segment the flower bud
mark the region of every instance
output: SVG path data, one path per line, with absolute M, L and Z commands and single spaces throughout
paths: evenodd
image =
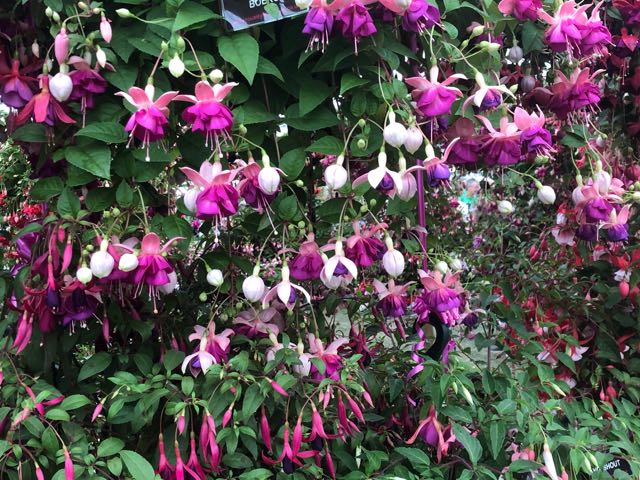
M 79 9 L 84 10 L 88 10 L 88 6 L 85 2 L 81 1 L 80 0 L 77 4 Z
M 500 50 L 501 46 L 499 43 L 491 42 L 489 42 L 486 48 L 488 52 L 496 52 Z
M 632 196 L 632 200 L 636 203 L 640 203 L 640 192 L 634 192 Z
M 343 187 L 346 183 L 348 178 L 348 174 L 346 170 L 342 165 L 338 164 L 332 164 L 325 169 L 324 175 L 324 179 L 326 183 L 330 188 L 334 190 L 338 190 Z
M 367 141 L 363 138 L 359 138 L 356 143 L 356 145 L 359 149 L 364 150 L 367 146 Z
M 514 46 L 510 48 L 507 54 L 507 58 L 513 63 L 516 64 L 522 59 L 524 54 L 523 50 L 519 46 L 515 45 Z
M 128 18 L 132 16 L 131 12 L 127 9 L 125 8 L 121 8 L 116 10 L 116 14 L 120 17 L 123 18 Z
M 211 81 L 215 84 L 219 83 L 223 80 L 224 76 L 223 72 L 219 69 L 215 69 L 210 72 L 208 76 Z
M 248 131 L 245 125 L 244 124 L 240 124 L 238 127 L 238 132 L 239 130 L 240 135 L 244 136 L 246 135 Z
M 498 202 L 497 206 L 498 210 L 501 214 L 508 215 L 514 212 L 515 208 L 511 202 L 507 200 L 502 200 Z
M 83 266 L 78 269 L 76 273 L 76 277 L 78 281 L 85 285 L 87 284 L 92 280 L 93 276 L 92 270 L 85 265 L 87 264 L 83 264 Z
M 110 44 L 112 37 L 112 31 L 110 23 L 110 21 L 102 14 L 101 18 L 100 27 L 100 31 L 101 35 L 106 42 Z
M 176 46 L 179 51 L 182 52 L 185 50 L 186 46 L 186 44 L 184 39 L 182 36 L 178 36 L 176 40 Z
M 251 302 L 256 302 L 261 300 L 264 295 L 265 289 L 265 285 L 263 280 L 256 274 L 255 274 L 248 277 L 243 281 L 242 288 L 244 296 Z
M 63 64 L 66 60 L 68 56 L 69 52 L 69 44 L 70 42 L 65 28 L 63 26 L 56 36 L 54 42 L 54 51 L 56 59 L 58 62 L 58 64 Z
M 390 114 L 390 119 L 389 123 L 385 127 L 383 133 L 384 139 L 386 142 L 394 147 L 399 148 L 403 145 L 407 136 L 407 131 L 405 127 L 401 124 L 395 121 L 395 115 L 391 116 Z
M 171 74 L 176 78 L 178 78 L 182 76 L 185 70 L 185 66 L 183 62 L 180 58 L 178 54 L 176 53 L 169 63 L 168 67 Z
M 267 195 L 271 195 L 277 192 L 280 184 L 280 176 L 277 170 L 269 165 L 262 168 L 258 176 L 258 183 L 261 190 Z
M 97 62 L 100 66 L 104 68 L 106 66 L 107 60 L 106 54 L 98 45 L 96 52 L 96 56 Z
M 434 266 L 434 269 L 444 275 L 449 271 L 449 267 L 446 262 L 442 261 L 438 261 Z
M 455 271 L 459 271 L 463 269 L 463 265 L 462 261 L 458 258 L 455 258 L 451 259 L 449 264 L 451 269 Z
M 51 78 L 49 82 L 49 90 L 51 94 L 54 98 L 60 102 L 64 102 L 69 98 L 72 92 L 73 88 L 73 83 L 71 77 L 67 74 L 61 71 Z
M 209 284 L 216 287 L 220 287 L 224 282 L 224 279 L 222 271 L 218 269 L 211 269 L 207 274 L 206 279 Z
M 175 271 L 173 271 L 168 274 L 168 279 L 169 279 L 168 283 L 165 284 L 158 287 L 158 290 L 165 294 L 170 294 L 176 289 L 177 283 L 177 275 Z
M 478 25 L 473 28 L 471 33 L 472 37 L 476 37 L 484 33 L 484 29 L 485 29 L 484 25 Z
M 59 23 L 61 19 L 61 18 L 58 12 L 53 12 L 52 17 L 52 19 L 55 23 Z
M 536 83 L 535 77 L 534 77 L 530 75 L 523 76 L 520 82 L 521 89 L 523 93 L 528 93 L 532 91 L 535 87 Z
M 40 50 L 39 45 L 36 38 L 32 44 L 31 48 L 32 52 L 33 55 L 37 58 L 39 58 L 40 54 Z
M 404 146 L 409 153 L 414 154 L 422 146 L 423 142 L 423 138 L 421 130 L 415 125 L 408 128 L 406 138 L 404 142 Z
M 538 187 L 537 196 L 538 198 L 543 204 L 550 205 L 554 204 L 556 200 L 556 195 L 554 190 L 551 186 L 541 185 Z
M 139 263 L 138 258 L 135 254 L 131 253 L 126 253 L 121 256 L 119 262 L 118 267 L 120 271 L 126 272 L 130 272 L 136 269 Z
M 196 213 L 197 209 L 196 206 L 196 202 L 198 197 L 201 192 L 200 188 L 195 187 L 188 190 L 183 197 L 183 201 L 186 209 L 192 213 Z
M 402 10 L 406 10 L 411 4 L 412 3 L 411 0 L 395 0 L 395 4 Z
M 402 254 L 397 249 L 387 250 L 383 256 L 382 262 L 385 270 L 391 277 L 397 277 L 402 274 L 405 264 L 404 258 Z
M 45 10 L 45 14 L 47 18 L 52 18 L 54 12 L 53 11 L 50 7 L 47 7 Z
M 113 270 L 115 265 L 115 260 L 107 251 L 108 242 L 103 239 L 100 250 L 92 254 L 90 262 L 90 267 L 93 275 L 100 279 L 109 276 Z

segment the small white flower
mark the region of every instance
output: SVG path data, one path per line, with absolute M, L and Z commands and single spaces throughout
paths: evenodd
M 215 84 L 219 83 L 223 80 L 224 76 L 223 72 L 219 69 L 215 69 L 210 72 L 208 76 L 211 81 Z
M 170 72 L 175 78 L 179 78 L 184 74 L 185 70 L 185 66 L 183 62 L 180 58 L 178 54 L 176 53 L 173 58 L 169 62 L 168 68 Z
M 120 271 L 126 272 L 130 272 L 134 270 L 138 267 L 138 258 L 135 254 L 131 253 L 126 253 L 121 256 L 119 262 L 118 267 Z
M 196 213 L 197 209 L 196 208 L 196 203 L 198 195 L 201 193 L 201 189 L 197 187 L 189 188 L 182 198 L 186 209 L 192 213 Z
M 515 211 L 515 208 L 511 202 L 507 200 L 502 200 L 498 202 L 497 207 L 499 212 L 505 215 L 509 215 Z
M 96 56 L 97 62 L 103 69 L 106 65 L 107 61 L 106 53 L 99 47 L 97 47 Z
M 83 266 L 78 269 L 76 273 L 76 277 L 81 283 L 86 285 L 87 284 L 92 280 L 93 276 L 91 269 L 87 267 L 87 266 L 83 264 Z
M 390 115 L 390 120 L 388 124 L 384 127 L 383 135 L 386 142 L 394 147 L 399 148 L 403 145 L 406 139 L 407 135 L 407 131 L 405 127 L 401 124 L 395 121 L 395 116 Z
M 99 251 L 94 253 L 91 257 L 90 266 L 92 274 L 98 278 L 104 278 L 110 275 L 114 268 L 115 264 L 114 258 L 107 252 L 108 242 L 107 240 L 103 240 Z
M 57 100 L 61 102 L 65 101 L 69 98 L 71 94 L 73 89 L 73 85 L 71 77 L 68 74 L 61 71 L 51 78 L 49 82 L 49 90 L 52 96 Z
M 407 134 L 404 143 L 406 150 L 412 154 L 419 150 L 423 143 L 423 136 L 421 130 L 416 126 L 412 126 L 407 129 Z
M 331 165 L 327 167 L 324 173 L 324 179 L 327 185 L 333 190 L 338 190 L 343 187 L 346 183 L 348 178 L 348 174 L 345 168 L 341 164 L 337 163 Z
M 554 190 L 551 186 L 541 185 L 538 187 L 537 196 L 538 198 L 543 204 L 550 205 L 554 204 L 556 200 L 556 195 Z
M 224 277 L 222 271 L 218 269 L 211 269 L 207 274 L 206 279 L 209 284 L 216 287 L 220 287 L 224 282 Z
M 402 274 L 405 266 L 405 261 L 402 253 L 397 250 L 393 247 L 393 243 L 390 237 L 386 236 L 385 241 L 387 246 L 387 250 L 383 256 L 382 260 L 383 266 L 386 272 L 392 277 L 397 277 Z
M 244 296 L 251 302 L 255 302 L 259 301 L 263 298 L 265 291 L 265 285 L 263 280 L 258 276 L 257 272 L 254 271 L 254 274 L 248 277 L 243 281 L 242 288 Z

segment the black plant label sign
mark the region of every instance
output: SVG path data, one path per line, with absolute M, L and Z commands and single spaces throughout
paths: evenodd
M 615 458 L 608 462 L 603 466 L 602 470 L 607 473 L 613 477 L 615 473 L 615 471 L 620 470 L 625 472 L 631 475 L 632 471 L 628 462 L 623 458 Z
M 305 12 L 296 6 L 295 0 L 221 0 L 222 14 L 229 28 L 235 31 L 245 29 L 253 26 L 272 22 L 299 15 Z

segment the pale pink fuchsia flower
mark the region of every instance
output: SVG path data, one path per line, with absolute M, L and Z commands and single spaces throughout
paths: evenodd
M 313 377 L 317 379 L 330 378 L 336 381 L 340 379 L 339 371 L 342 365 L 342 359 L 337 351 L 350 341 L 345 338 L 338 338 L 325 347 L 321 339 L 317 338 L 314 334 L 309 333 L 308 337 L 310 357 L 319 359 L 325 364 L 325 373 L 320 373 L 315 366 L 311 363 L 311 373 Z
M 443 277 L 442 273 L 437 271 L 429 273 L 419 270 L 420 280 L 424 288 L 424 293 L 415 301 L 414 310 L 422 320 L 426 321 L 431 311 L 437 313 L 442 322 L 450 326 L 455 325 L 460 318 L 460 308 L 462 305 L 462 295 L 464 291 L 458 280 L 459 272 L 453 273 L 449 272 Z
M 36 123 L 43 123 L 52 128 L 58 121 L 69 124 L 76 123 L 73 119 L 67 115 L 62 106 L 51 94 L 49 88 L 49 76 L 45 75 L 40 75 L 40 82 L 41 91 L 30 99 L 16 117 L 16 125 L 20 125 L 24 123 L 32 117 Z
M 103 13 L 101 16 L 101 20 L 99 28 L 102 36 L 104 40 L 108 43 L 110 43 L 112 38 L 112 33 L 111 22 Z
M 375 278 L 373 282 L 374 287 L 378 296 L 379 301 L 377 306 L 385 317 L 401 317 L 406 313 L 407 301 L 407 290 L 413 282 L 402 285 L 396 285 L 394 280 L 390 279 L 387 286 Z
M 189 341 L 199 341 L 199 349 L 194 353 L 186 357 L 183 362 L 182 367 L 183 373 L 189 365 L 192 369 L 192 373 L 196 369 L 200 369 L 204 372 L 215 363 L 220 363 L 226 361 L 230 348 L 230 337 L 234 335 L 233 329 L 225 329 L 219 334 L 215 334 L 215 324 L 211 321 L 206 328 L 197 324 L 194 328 L 194 332 L 189 337 Z
M 357 268 L 354 262 L 347 258 L 344 254 L 342 243 L 340 240 L 335 243 L 335 255 L 330 259 L 326 259 L 320 274 L 320 278 L 325 285 L 329 288 L 335 289 L 341 286 L 349 284 L 353 279 L 357 278 Z M 323 260 L 327 256 L 323 254 Z
M 399 194 L 403 189 L 402 179 L 399 173 L 388 169 L 386 165 L 387 161 L 387 156 L 384 151 L 380 151 L 378 158 L 378 166 L 367 173 L 357 178 L 353 183 L 353 187 L 356 188 L 367 181 L 371 187 L 375 189 L 378 188 L 384 192 L 389 192 L 394 191 Z
M 205 137 L 205 144 L 220 151 L 220 138 L 225 139 L 229 138 L 233 122 L 232 112 L 222 102 L 231 91 L 238 84 L 234 82 L 230 83 L 210 85 L 207 81 L 199 81 L 195 87 L 195 95 L 177 95 L 174 100 L 192 102 L 194 105 L 185 109 L 182 115 L 183 119 L 192 126 L 192 132 L 201 132 Z
M 309 294 L 305 289 L 294 283 L 290 282 L 290 270 L 285 260 L 281 272 L 281 281 L 267 291 L 262 300 L 263 308 L 267 308 L 269 302 L 276 297 L 291 311 L 295 305 L 296 298 L 295 291 L 297 290 L 303 294 L 308 303 L 311 303 L 311 299 Z
M 430 68 L 429 79 L 422 77 L 412 77 L 405 79 L 406 83 L 413 88 L 412 95 L 417 111 L 423 115 L 429 117 L 433 117 L 441 115 L 449 115 L 453 104 L 458 98 L 462 96 L 462 92 L 458 89 L 449 85 L 459 79 L 467 79 L 463 74 L 455 74 L 448 77 L 443 82 L 438 82 L 439 68 L 435 65 Z
M 374 235 L 386 228 L 386 224 L 378 224 L 370 228 L 361 229 L 359 221 L 355 221 L 352 223 L 354 234 L 346 240 L 346 248 L 345 253 L 348 258 L 353 261 L 356 266 L 360 268 L 368 268 L 381 259 L 384 253 L 384 243 Z
M 485 154 L 485 161 L 489 166 L 498 165 L 513 165 L 519 162 L 522 158 L 521 132 L 516 124 L 512 122 L 506 117 L 501 117 L 499 130 L 496 130 L 491 123 L 486 117 L 478 115 L 477 117 L 483 124 L 488 131 L 487 138 L 481 147 Z
M 138 87 L 133 87 L 129 88 L 128 93 L 122 92 L 117 92 L 116 95 L 121 96 L 138 110 L 132 114 L 125 127 L 125 131 L 130 132 L 130 144 L 134 137 L 142 142 L 147 151 L 146 161 L 150 161 L 149 152 L 149 147 L 150 143 L 160 140 L 164 137 L 164 129 L 168 122 L 168 118 L 169 112 L 168 105 L 178 94 L 178 92 L 170 91 L 163 94 L 154 102 L 155 88 L 151 83 L 148 83 L 144 90 Z
M 281 313 L 274 307 L 269 307 L 265 309 L 256 309 L 251 306 L 250 310 L 246 310 L 239 313 L 233 321 L 235 331 L 242 334 L 250 338 L 268 337 L 271 333 L 277 336 L 284 327 L 284 323 Z
M 436 409 L 432 404 L 429 409 L 428 416 L 420 422 L 416 431 L 405 443 L 412 445 L 419 436 L 426 443 L 436 449 L 436 455 L 439 463 L 444 455 L 446 457 L 450 445 L 457 441 L 451 430 L 451 425 L 445 427 L 438 421 Z
M 197 195 L 195 201 L 195 209 L 197 217 L 204 220 L 217 219 L 230 216 L 236 213 L 238 208 L 239 193 L 231 183 L 237 174 L 237 170 L 224 170 L 220 161 L 216 161 L 212 164 L 206 160 L 200 165 L 199 173 L 188 167 L 181 168 L 181 170 L 193 184 L 193 191 L 200 191 Z
M 535 21 L 538 17 L 538 11 L 542 6 L 542 0 L 501 0 L 498 6 L 499 11 L 504 15 L 510 15 L 522 21 L 527 20 Z

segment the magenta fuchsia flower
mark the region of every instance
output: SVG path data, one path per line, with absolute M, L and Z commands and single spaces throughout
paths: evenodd
M 4 59 L 1 59 L 0 66 L 0 100 L 7 106 L 17 109 L 23 108 L 32 98 L 34 94 L 30 85 L 36 86 L 37 82 L 35 78 L 27 76 L 20 72 L 20 63 L 18 59 L 11 60 L 11 68 L 4 63 Z
M 271 465 L 282 463 L 285 474 L 292 474 L 296 466 L 303 466 L 301 459 L 314 457 L 317 453 L 313 450 L 305 451 L 301 451 L 303 435 L 302 430 L 302 418 L 299 417 L 293 432 L 293 437 L 291 437 L 289 424 L 285 422 L 283 437 L 284 441 L 281 455 L 275 460 L 269 457 L 262 452 L 262 459 L 266 464 Z
M 535 21 L 538 17 L 538 10 L 543 7 L 541 0 L 501 0 L 498 6 L 500 12 L 504 15 L 510 15 L 522 21 L 529 20 Z
M 415 433 L 407 440 L 406 444 L 413 444 L 419 436 L 426 444 L 436 448 L 437 461 L 440 462 L 443 456 L 447 455 L 449 446 L 454 443 L 456 439 L 451 430 L 451 425 L 444 427 L 438 420 L 435 408 L 432 404 L 429 409 L 428 417 L 421 421 Z
M 353 226 L 354 234 L 347 239 L 345 253 L 347 258 L 353 261 L 356 266 L 362 268 L 366 268 L 371 266 L 376 262 L 381 260 L 385 250 L 384 242 L 373 235 L 385 229 L 387 225 L 379 224 L 371 228 L 365 230 L 361 230 L 359 222 L 353 221 Z
M 463 304 L 462 297 L 464 290 L 458 280 L 459 272 L 454 274 L 449 272 L 443 277 L 442 273 L 438 271 L 427 273 L 419 269 L 420 280 L 425 290 L 414 306 L 414 311 L 418 314 L 420 318 L 426 320 L 430 312 L 437 313 L 442 322 L 449 326 L 455 325 L 460 318 L 460 308 Z
M 560 119 L 565 119 L 571 113 L 589 107 L 593 110 L 600 101 L 601 97 L 601 92 L 599 87 L 593 83 L 593 79 L 602 71 L 600 69 L 591 74 L 588 68 L 583 69 L 577 68 L 567 79 L 563 72 L 557 71 L 555 81 L 551 89 L 553 95 L 549 107 Z
M 82 58 L 77 56 L 72 56 L 69 60 L 69 64 L 76 68 L 70 74 L 73 84 L 73 89 L 68 100 L 76 101 L 80 101 L 81 111 L 84 114 L 88 108 L 93 108 L 95 103 L 94 96 L 105 92 L 107 88 L 107 81 L 98 73 L 98 66 L 92 69 L 88 63 Z
M 543 112 L 529 114 L 522 108 L 516 107 L 514 114 L 514 123 L 521 132 L 520 139 L 524 153 L 530 156 L 545 155 L 553 151 L 551 134 L 545 127 L 545 118 Z
M 345 338 L 338 338 L 325 347 L 320 339 L 313 334 L 309 333 L 308 336 L 310 358 L 318 358 L 325 364 L 325 370 L 322 375 L 311 362 L 311 373 L 314 378 L 320 380 L 326 378 L 330 378 L 337 381 L 341 379 L 339 372 L 342 365 L 342 359 L 337 351 L 350 341 Z
M 116 95 L 121 96 L 137 109 L 137 110 L 129 119 L 124 129 L 131 134 L 130 143 L 134 137 L 142 142 L 143 147 L 147 148 L 147 155 L 146 160 L 149 161 L 149 147 L 150 143 L 160 140 L 164 137 L 164 129 L 168 122 L 168 118 L 169 112 L 168 105 L 178 94 L 178 92 L 170 91 L 163 94 L 154 102 L 155 88 L 150 82 L 144 90 L 138 87 L 133 87 L 129 88 L 128 93 L 122 92 L 117 92 Z
M 342 241 L 335 242 L 335 255 L 329 259 L 323 254 L 324 265 L 321 271 L 320 276 L 321 281 L 329 288 L 336 289 L 341 286 L 349 284 L 353 279 L 357 278 L 357 267 L 354 262 L 346 257 L 343 250 Z
M 259 181 L 259 175 L 262 167 L 252 158 L 250 158 L 248 164 L 241 160 L 236 161 L 240 166 L 243 178 L 239 183 L 238 190 L 240 194 L 247 204 L 254 208 L 259 212 L 263 212 L 273 201 L 276 197 L 277 193 L 271 194 L 267 194 L 260 188 Z
M 608 30 L 599 18 L 599 10 L 602 3 L 597 4 L 591 12 L 591 17 L 587 17 L 586 12 L 591 5 L 578 6 L 574 0 L 561 3 L 553 17 L 540 8 L 538 16 L 550 26 L 545 33 L 545 40 L 554 52 L 567 52 L 571 55 L 588 55 L 601 51 L 607 43 L 611 43 L 611 36 Z
M 482 147 L 487 165 L 512 165 L 518 163 L 522 157 L 521 133 L 516 124 L 509 121 L 507 117 L 502 117 L 500 121 L 500 130 L 495 130 L 489 120 L 485 117 L 478 115 L 477 117 L 484 125 L 489 132 L 487 138 Z
M 187 167 L 182 167 L 181 170 L 194 185 L 195 190 L 201 190 L 197 195 L 195 201 L 195 212 L 197 217 L 204 220 L 218 219 L 230 216 L 236 213 L 238 209 L 239 196 L 237 191 L 231 183 L 237 173 L 237 170 L 222 170 L 222 165 L 219 161 L 215 161 L 212 165 L 209 161 L 204 161 L 201 165 L 199 172 Z
M 396 318 L 401 317 L 406 313 L 407 303 L 407 291 L 409 287 L 413 282 L 410 282 L 404 285 L 396 285 L 394 280 L 390 279 L 387 287 L 386 285 L 374 278 L 373 284 L 379 299 L 378 307 L 385 317 L 392 317 Z
M 221 363 L 227 360 L 230 349 L 230 336 L 234 335 L 233 329 L 226 329 L 219 334 L 215 334 L 215 324 L 211 321 L 206 328 L 197 324 L 194 328 L 194 332 L 189 337 L 189 341 L 199 341 L 199 347 L 194 353 L 186 357 L 182 364 L 182 370 L 185 371 L 188 365 L 191 369 L 192 373 L 197 374 L 198 368 L 204 372 L 215 363 Z
M 417 111 L 424 116 L 433 117 L 441 115 L 450 115 L 453 103 L 463 94 L 458 88 L 448 86 L 453 82 L 459 79 L 466 79 L 465 75 L 459 74 L 451 75 L 442 82 L 438 82 L 439 68 L 435 65 L 431 67 L 428 80 L 423 77 L 411 77 L 406 79 L 405 82 L 414 89 L 411 93 L 416 106 Z
M 37 123 L 43 123 L 49 127 L 53 127 L 57 121 L 70 124 L 76 121 L 67 115 L 62 106 L 51 94 L 49 90 L 49 77 L 46 75 L 40 75 L 40 82 L 41 92 L 33 96 L 19 113 L 16 119 L 16 124 L 20 125 L 26 122 L 29 118 L 33 117 L 33 120 Z
M 320 248 L 315 241 L 315 235 L 311 233 L 307 236 L 307 240 L 301 244 L 298 253 L 294 258 L 290 265 L 291 276 L 297 280 L 302 281 L 313 280 L 318 279 L 324 264 L 321 254 Z
M 404 30 L 416 33 L 422 33 L 434 26 L 440 24 L 440 13 L 438 7 L 432 4 L 427 0 L 412 0 L 409 6 L 404 12 L 402 19 L 402 26 Z
M 338 22 L 344 37 L 353 40 L 356 53 L 358 44 L 361 38 L 374 35 L 377 31 L 370 14 L 367 9 L 360 0 L 351 0 L 348 4 L 340 9 L 335 17 Z
M 464 118 L 459 118 L 450 128 L 447 133 L 447 138 L 458 138 L 458 141 L 453 144 L 450 151 L 446 163 L 454 165 L 475 164 L 478 162 L 479 156 L 483 142 L 476 135 L 474 123 L 470 119 Z
M 233 122 L 233 117 L 230 109 L 221 102 L 231 91 L 238 84 L 234 82 L 223 84 L 216 84 L 212 86 L 206 81 L 199 81 L 195 87 L 195 95 L 177 95 L 174 100 L 185 101 L 195 104 L 183 110 L 182 118 L 191 125 L 193 132 L 201 132 L 205 137 L 205 144 L 220 151 L 220 138 L 229 138 Z
M 319 49 L 324 52 L 333 28 L 335 12 L 339 10 L 346 4 L 346 0 L 336 0 L 330 3 L 325 0 L 313 0 L 310 5 L 309 10 L 304 21 L 303 33 L 310 36 L 308 50 L 315 49 Z

